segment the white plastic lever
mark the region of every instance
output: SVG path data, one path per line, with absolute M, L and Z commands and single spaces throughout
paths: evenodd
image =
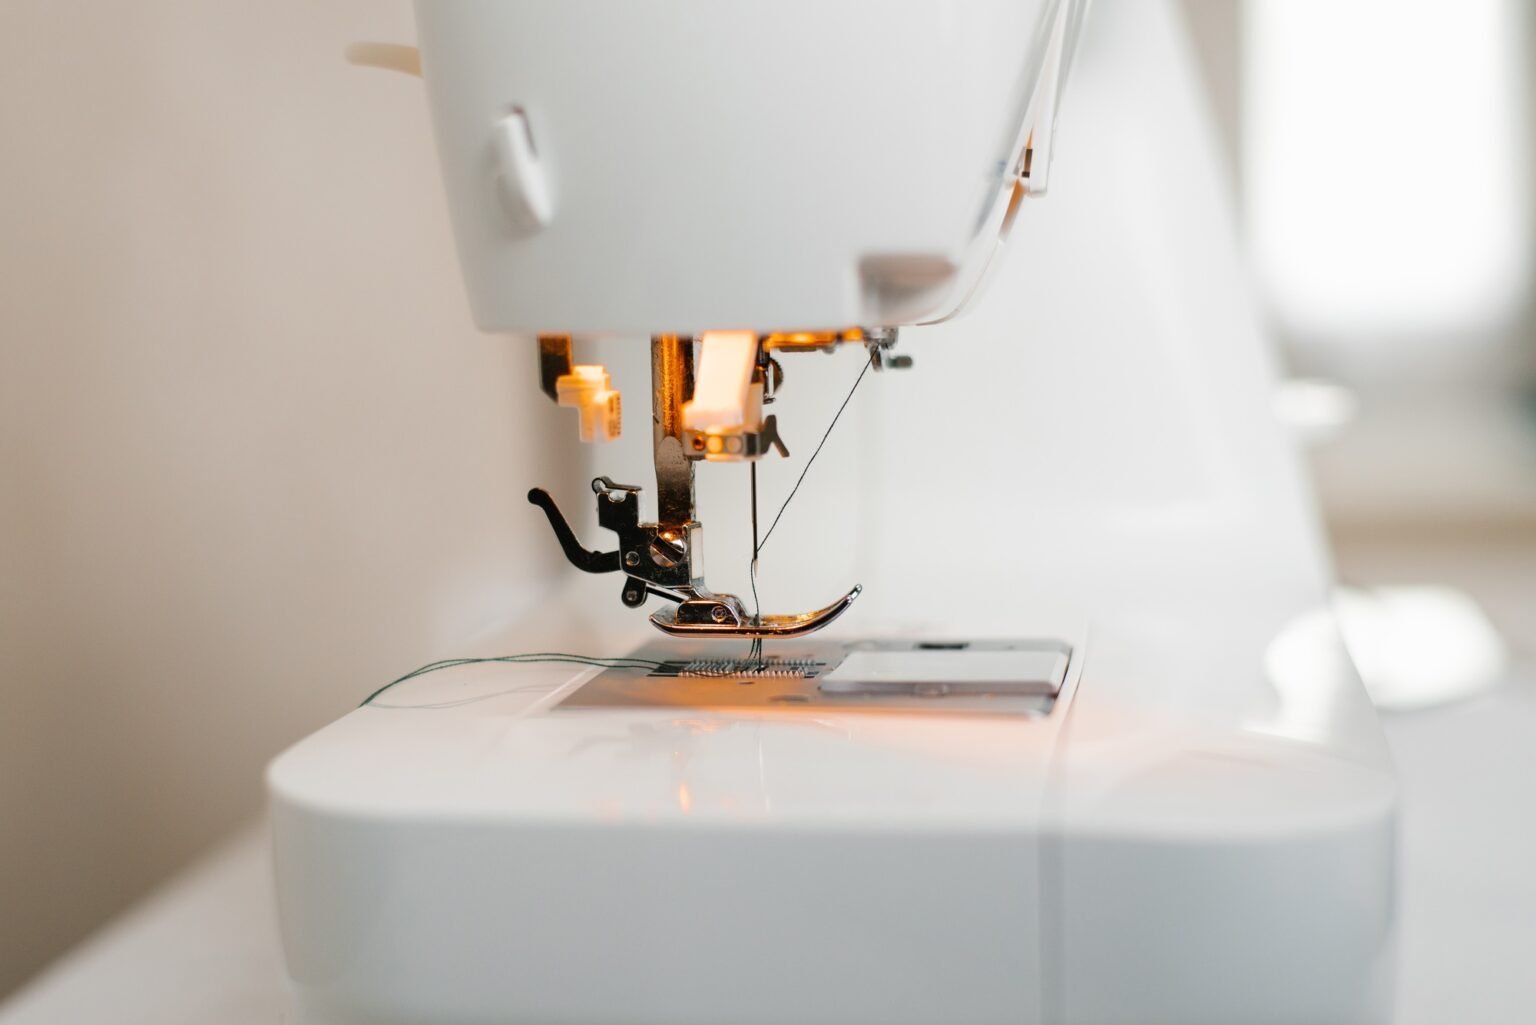
M 1028 126 L 1025 147 L 1021 153 L 1016 171 L 1028 195 L 1043 196 L 1047 190 L 1055 130 L 1055 122 L 1064 67 L 1069 57 L 1067 50 L 1067 33 L 1074 5 L 1063 2 L 1058 8 L 1050 33 L 1042 68 L 1026 120 Z
M 493 129 L 492 142 L 497 167 L 496 182 L 504 210 L 515 226 L 525 232 L 537 231 L 548 225 L 553 218 L 554 206 L 547 175 L 534 147 L 532 134 L 525 113 L 519 108 L 500 120 Z
M 758 341 L 753 331 L 707 331 L 702 333 L 693 397 L 682 409 L 684 427 L 691 430 L 703 430 L 711 428 L 739 428 L 746 425 L 752 376 L 756 361 Z
M 559 377 L 556 383 L 558 405 L 577 409 L 579 416 L 579 435 L 582 442 L 607 442 L 620 437 L 622 420 L 620 393 L 612 388 L 610 376 L 602 365 L 573 365 L 570 373 Z

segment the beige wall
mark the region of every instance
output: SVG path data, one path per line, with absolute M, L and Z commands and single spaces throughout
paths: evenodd
M 554 565 L 548 537 L 526 530 L 525 488 L 555 478 L 555 457 L 520 443 L 557 412 L 536 400 L 529 347 L 477 335 L 466 317 L 417 81 L 342 64 L 341 48 L 354 38 L 413 39 L 406 0 L 146 0 L 130 4 L 8 0 L 0 9 L 0 994 L 261 805 L 260 769 L 275 750 L 354 704 L 373 684 L 497 629 L 525 603 L 533 577 Z

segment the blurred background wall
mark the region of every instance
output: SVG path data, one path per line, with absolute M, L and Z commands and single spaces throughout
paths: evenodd
M 471 327 L 447 227 L 419 80 L 344 65 L 341 50 L 353 39 L 413 40 L 406 0 L 94 3 L 12 0 L 0 6 L 0 727 L 0 995 L 261 807 L 263 764 L 281 747 L 347 710 L 379 682 L 495 630 L 530 599 L 524 580 L 557 557 L 547 538 L 512 529 L 530 479 L 560 483 L 560 440 L 531 466 L 517 441 L 556 411 L 536 396 L 529 353 Z
M 1494 686 L 1536 649 L 1536 198 L 1536 10 L 1518 0 L 1182 0 L 1196 54 L 1209 84 L 1212 106 L 1229 148 L 1254 286 L 1290 378 L 1276 397 L 1276 413 L 1291 424 L 1309 453 L 1341 580 L 1351 588 L 1343 612 L 1355 656 L 1380 702 L 1391 706 L 1402 685 L 1419 692 L 1404 707 Z
M 1536 352 L 1534 150 L 1536 142 L 1535 12 L 1518 0 L 1184 0 L 1184 7 L 1233 163 L 1256 288 L 1291 374 L 1304 383 L 1280 401 L 1312 444 L 1320 494 L 1336 537 L 1491 530 L 1524 534 L 1536 524 L 1536 421 L 1531 400 Z
M 261 767 L 282 746 L 346 710 L 381 679 L 497 632 L 536 598 L 528 581 L 555 564 L 546 536 L 519 530 L 527 481 L 563 482 L 569 430 L 544 430 L 557 411 L 535 398 L 529 353 L 471 328 L 447 230 L 418 82 L 341 63 L 348 41 L 413 39 L 407 0 L 147 1 L 130 5 L 11 0 L 0 11 L 0 691 L 0 995 L 261 807 Z M 1534 15 L 1519 0 L 1182 0 L 1232 162 L 1255 279 L 1293 379 L 1276 408 L 1310 446 L 1342 574 L 1354 584 L 1454 584 L 1473 596 L 1518 651 L 1536 641 L 1536 425 L 1532 177 Z M 516 442 L 532 430 L 551 441 L 531 462 Z
M 1536 504 L 1536 448 L 1529 399 L 1536 344 L 1533 304 L 1532 116 L 1536 115 L 1531 68 L 1532 10 L 1518 0 L 1296 2 L 1252 0 L 1242 8 L 1240 32 L 1242 125 L 1240 159 L 1247 230 L 1257 276 L 1295 374 L 1342 385 L 1352 393 L 1349 423 L 1316 451 L 1321 490 L 1336 526 L 1355 534 L 1390 521 L 1403 527 L 1529 529 Z

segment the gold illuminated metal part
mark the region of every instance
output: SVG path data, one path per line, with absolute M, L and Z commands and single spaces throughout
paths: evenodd
M 653 446 L 657 486 L 658 522 L 664 528 L 681 529 L 694 520 L 694 467 L 684 448 L 682 407 L 693 393 L 694 352 L 692 339 L 677 335 L 659 335 L 652 339 L 651 369 L 652 373 Z
M 842 343 L 864 342 L 866 335 L 862 328 L 850 328 L 841 331 L 803 332 L 777 332 L 764 335 L 761 339 L 761 344 L 764 349 L 790 352 L 795 351 L 827 351 Z

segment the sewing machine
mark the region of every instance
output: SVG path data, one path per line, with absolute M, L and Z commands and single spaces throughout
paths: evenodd
M 279 757 L 270 772 L 280 910 L 298 1022 L 319 1025 L 585 1022 L 590 1025 L 1373 1022 L 1390 1018 L 1395 789 L 1383 742 L 1328 611 L 1329 568 L 1302 475 L 1269 405 L 1275 374 L 1244 292 L 1214 143 L 1176 17 L 1161 3 L 1068 0 L 614 4 L 517 0 L 420 0 L 419 48 L 361 46 L 353 59 L 424 75 L 460 258 L 477 324 L 522 336 L 549 408 L 550 444 L 591 471 L 588 498 L 533 486 L 524 530 L 550 532 L 564 560 L 534 565 L 548 596 L 508 632 L 515 651 L 602 660 L 464 664 L 407 678 Z M 705 521 L 712 567 L 733 592 L 705 585 Z

